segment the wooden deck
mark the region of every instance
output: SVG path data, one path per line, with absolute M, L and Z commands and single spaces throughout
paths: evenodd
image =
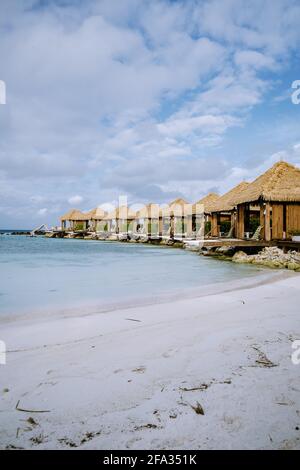
M 272 246 L 276 246 L 285 250 L 300 250 L 300 242 L 296 242 L 285 240 L 279 241 L 273 240 L 268 242 L 264 240 L 257 241 L 249 239 L 239 239 L 213 238 L 205 239 L 202 246 L 205 247 L 219 247 L 223 246 L 246 247 L 255 247 L 262 248 Z
M 247 247 L 257 247 L 262 248 L 271 246 L 275 246 L 278 244 L 274 241 L 272 241 L 268 242 L 263 240 L 257 241 L 249 239 L 234 239 L 218 238 L 214 239 L 210 238 L 212 239 L 205 239 L 202 246 L 205 247 L 219 247 L 224 246 Z

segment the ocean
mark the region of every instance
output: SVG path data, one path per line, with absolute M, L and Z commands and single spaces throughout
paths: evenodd
M 131 299 L 145 299 L 167 294 L 175 294 L 181 291 L 256 275 L 260 269 L 249 265 L 240 265 L 199 256 L 195 253 L 179 249 L 139 244 L 71 239 L 49 239 L 42 237 L 32 237 L 3 234 L 0 237 L 0 262 L 1 266 L 0 291 L 0 314 L 14 315 L 20 313 L 58 309 L 70 309 L 83 306 L 125 302 Z

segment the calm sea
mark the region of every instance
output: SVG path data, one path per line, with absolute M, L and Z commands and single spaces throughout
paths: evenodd
M 256 275 L 258 269 L 251 266 L 234 264 L 205 258 L 184 250 L 136 244 L 65 239 L 48 239 L 41 237 L 32 238 L 25 236 L 1 234 L 0 239 L 0 262 L 1 266 L 0 291 L 0 314 L 7 313 L 11 314 L 55 308 L 71 308 L 83 305 L 98 305 L 109 302 L 118 302 L 131 299 L 158 296 L 163 293 L 174 293 L 182 289 L 188 289 Z

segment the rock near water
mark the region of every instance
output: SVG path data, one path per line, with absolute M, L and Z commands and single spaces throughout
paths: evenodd
M 267 247 L 257 254 L 253 255 L 247 255 L 245 252 L 241 251 L 236 252 L 232 258 L 232 261 L 236 263 L 245 263 L 265 266 L 273 268 L 283 268 L 292 270 L 300 272 L 300 254 L 295 251 L 289 251 L 288 253 L 284 253 L 280 248 L 274 247 Z

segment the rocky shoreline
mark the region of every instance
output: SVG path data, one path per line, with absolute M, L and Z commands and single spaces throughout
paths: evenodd
M 200 250 L 201 255 L 216 257 L 221 260 L 226 260 L 241 264 L 250 264 L 267 267 L 275 269 L 287 269 L 300 272 L 300 253 L 291 250 L 286 253 L 281 249 L 277 247 L 266 247 L 257 253 L 251 254 L 247 254 L 245 251 L 239 250 L 233 247 L 221 247 L 214 250 Z
M 300 254 L 295 251 L 291 251 L 284 253 L 280 248 L 274 247 L 266 247 L 261 251 L 257 254 L 251 255 L 247 255 L 245 252 L 241 251 L 236 252 L 232 258 L 232 261 L 236 263 L 241 263 L 252 264 L 274 268 L 294 270 L 295 271 L 300 272 Z

